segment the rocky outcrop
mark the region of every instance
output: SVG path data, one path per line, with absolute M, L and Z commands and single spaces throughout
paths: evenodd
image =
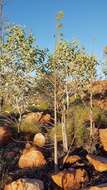
M 96 80 L 98 81 L 94 81 L 93 85 L 93 89 L 92 89 L 94 94 L 106 94 L 107 90 L 107 80 Z
M 93 100 L 93 105 L 96 106 L 101 109 L 105 111 L 107 111 L 107 80 L 96 80 L 98 81 L 94 81 L 92 86 Z M 85 94 L 83 98 L 87 100 L 89 100 L 89 89 L 86 94 Z M 90 89 L 90 87 L 87 88 Z
M 51 119 L 52 121 L 51 116 L 52 115 L 45 113 L 41 112 L 43 111 L 39 111 L 37 112 L 33 112 L 27 113 L 22 116 L 22 120 L 20 125 L 20 129 L 22 132 L 26 132 L 30 133 L 29 132 L 34 134 L 40 132 L 40 126 L 41 124 L 43 128 L 44 125 L 51 125 Z
M 4 145 L 8 143 L 12 135 L 12 133 L 10 127 L 6 126 L 0 126 L 0 145 Z
M 46 123 L 50 123 L 51 117 L 51 115 L 49 114 L 45 114 L 44 116 L 43 114 L 40 120 L 40 123 L 45 124 Z
M 88 190 L 107 190 L 107 183 L 106 183 L 104 184 L 103 184 L 95 186 L 90 187 Z
M 75 190 L 73 189 L 77 190 L 83 186 L 83 184 L 84 184 L 88 181 L 88 177 L 87 172 L 83 169 L 74 169 L 72 168 L 71 170 L 67 170 L 61 171 L 54 175 L 52 175 L 52 179 L 57 185 L 65 190 Z
M 107 151 L 107 128 L 105 129 L 99 129 L 99 133 L 100 141 L 105 151 Z
M 93 104 L 94 105 L 101 109 L 105 111 L 107 111 L 107 97 L 103 98 L 105 99 L 101 99 L 97 100 L 99 99 L 94 99 Z
M 19 179 L 15 181 L 14 180 L 11 184 L 5 185 L 4 190 L 44 190 L 44 185 L 42 181 L 40 180 L 35 179 L 31 179 L 25 178 L 26 179 L 20 178 L 22 179 Z
M 28 114 L 23 117 L 25 118 L 23 118 L 25 122 L 32 123 L 32 122 L 36 123 L 39 122 L 40 118 L 41 119 L 43 112 L 30 112 L 32 113 L 28 113 Z
M 29 113 L 26 115 L 24 115 L 23 119 L 25 122 L 32 123 L 36 123 L 34 124 L 39 123 L 45 124 L 43 123 L 49 123 L 51 119 L 51 115 L 49 114 L 45 114 L 42 112 L 38 112 L 40 111 L 36 112 L 33 112 Z
M 91 164 L 92 164 L 95 169 L 96 170 L 100 172 L 102 172 L 107 171 L 107 158 L 106 158 L 99 156 L 95 156 L 90 154 L 89 153 L 86 157 L 90 163 Z
M 70 156 L 65 156 L 63 160 L 63 165 L 64 163 L 69 164 L 73 164 L 78 161 L 82 159 L 77 155 L 72 155 Z
M 22 154 L 19 160 L 19 164 L 18 162 L 19 168 L 28 168 L 41 167 L 45 166 L 46 162 L 45 158 L 44 158 L 43 154 L 34 147 L 28 147 L 24 149 Z
M 94 96 L 93 105 L 94 105 L 101 109 L 105 111 L 107 111 L 107 80 L 98 80 L 100 81 L 95 81 L 93 84 L 93 98 Z

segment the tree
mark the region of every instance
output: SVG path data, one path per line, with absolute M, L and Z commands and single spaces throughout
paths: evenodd
M 34 46 L 34 38 L 32 34 L 27 35 L 22 27 L 16 26 L 11 26 L 13 27 L 9 27 L 7 32 L 5 36 L 4 45 L 3 43 L 2 48 L 3 52 L 0 58 L 0 69 L 1 67 L 0 74 L 2 83 L 1 88 L 1 94 L 4 98 L 4 105 L 7 101 L 8 98 L 8 103 L 13 107 L 13 110 L 17 111 L 20 115 L 20 117 L 22 112 L 23 112 L 30 102 L 30 97 L 35 86 L 35 79 L 36 77 L 34 73 L 35 71 L 35 67 L 38 63 L 38 62 L 42 61 L 43 54 L 41 50 L 39 50 L 39 48 Z
M 61 42 L 57 48 L 56 54 L 55 54 L 58 65 L 57 67 L 58 73 L 58 81 L 60 81 L 60 86 L 63 86 L 63 91 L 59 91 L 62 92 L 63 95 L 60 97 L 64 97 L 64 101 L 67 107 L 67 99 L 65 101 L 65 96 L 67 97 L 67 95 L 80 96 L 83 102 L 83 95 L 87 89 L 90 95 L 90 111 L 89 115 L 90 121 L 90 139 L 93 139 L 93 124 L 94 126 L 93 117 L 93 89 L 92 91 L 93 83 L 96 78 L 96 67 L 98 63 L 98 62 L 95 56 L 91 56 L 87 54 L 86 54 L 85 50 L 80 48 L 78 44 L 79 43 L 73 43 Z M 69 87 L 70 85 L 70 89 Z
M 75 64 L 76 74 L 77 79 L 79 82 L 77 84 L 78 88 L 78 92 L 81 98 L 84 99 L 81 97 L 85 91 L 88 91 L 89 93 L 90 98 L 89 99 L 90 111 L 89 115 L 90 121 L 90 141 L 92 144 L 93 136 L 93 128 L 94 124 L 93 119 L 93 82 L 95 81 L 96 77 L 96 67 L 98 63 L 98 62 L 95 56 L 92 56 L 88 55 L 84 52 L 80 53 L 82 54 L 78 54 L 76 61 L 74 64 Z
M 52 61 L 53 61 L 54 68 L 53 66 L 54 70 L 54 125 L 55 129 L 54 136 L 54 156 L 55 170 L 57 170 L 58 161 L 57 152 L 57 137 L 56 133 L 57 117 L 57 74 L 56 61 L 57 61 L 54 57 Z M 59 29 L 61 28 L 60 25 L 61 27 L 60 21 L 64 16 L 63 12 L 62 11 L 60 12 L 56 15 L 56 30 L 57 28 L 56 33 L 56 40 L 55 49 L 56 51 L 57 43 L 58 45 L 60 39 L 58 38 L 60 37 L 59 34 L 60 36 Z

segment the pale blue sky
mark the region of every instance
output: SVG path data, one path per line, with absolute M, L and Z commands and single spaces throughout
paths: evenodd
M 33 34 L 37 37 L 37 42 L 41 47 L 45 47 L 53 50 L 54 46 L 54 40 L 53 36 L 55 32 L 55 16 L 58 11 L 63 10 L 65 15 L 63 22 L 64 26 L 63 30 L 64 36 L 66 40 L 78 39 L 81 43 L 87 49 L 89 53 L 95 52 L 101 60 L 103 57 L 103 49 L 106 44 L 107 46 L 107 0 L 29 0 L 6 0 L 5 11 L 5 15 L 12 23 L 19 24 L 26 26 L 28 30 L 32 30 Z

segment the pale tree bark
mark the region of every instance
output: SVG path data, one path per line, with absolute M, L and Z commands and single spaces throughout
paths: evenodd
M 54 80 L 55 78 L 54 85 L 54 125 L 55 129 L 54 134 L 54 157 L 55 171 L 57 171 L 58 160 L 57 151 L 57 133 L 56 129 L 57 121 L 57 99 L 56 92 L 57 94 L 56 89 L 57 91 L 56 86 L 56 67 L 55 65 L 55 72 L 54 70 L 55 74 L 54 72 L 55 76 Z
M 57 133 L 56 129 L 57 123 L 57 65 L 56 67 L 57 62 L 58 61 L 54 60 L 54 125 L 55 129 L 54 136 L 54 157 L 55 171 L 57 171 L 58 167 L 58 157 L 57 142 Z M 60 12 L 56 15 L 56 28 L 55 43 L 55 51 L 60 40 L 60 34 L 59 30 L 60 32 L 60 28 L 61 24 L 60 21 L 64 16 L 64 15 L 62 11 Z
M 19 120 L 18 125 L 18 133 L 20 133 L 20 127 L 22 118 L 21 114 L 20 105 L 19 107 L 17 96 L 16 99 L 16 108 L 18 112 L 19 116 L 18 122 Z
M 68 117 L 69 107 L 69 97 L 68 84 L 68 77 L 67 64 L 65 65 L 66 75 L 66 82 L 65 87 L 66 93 L 66 97 L 67 111 L 67 115 Z
M 3 39 L 3 2 L 4 4 L 3 0 L 0 0 L 0 39 L 1 45 L 0 52 L 0 56 L 2 56 L 3 50 L 2 51 Z M 1 94 L 0 101 L 0 112 L 2 112 L 3 105 L 4 99 L 2 95 Z M 2 82 L 2 74 L 0 70 L 0 83 L 1 87 L 0 85 L 1 92 L 2 94 L 2 87 L 3 89 Z
M 68 73 L 67 68 L 67 64 L 66 62 L 65 67 L 66 79 L 65 83 L 65 87 L 66 101 L 66 109 L 63 101 L 63 105 L 62 120 L 62 130 L 63 144 L 63 151 L 66 152 L 68 151 L 68 142 L 67 135 L 68 125 L 68 121 L 69 107 L 69 99 L 68 84 Z
M 92 139 L 93 135 L 93 113 L 92 108 L 93 110 L 93 99 L 92 101 L 93 97 L 92 92 L 90 92 L 90 136 Z
M 90 103 L 89 101 L 90 107 L 90 151 L 92 151 L 92 146 L 94 134 L 93 133 L 93 93 L 92 89 L 93 85 L 92 87 L 93 83 L 93 78 L 91 75 L 90 84 L 90 101 L 89 99 Z
M 66 132 L 68 130 L 68 126 L 69 112 L 69 96 L 68 83 L 68 76 L 67 63 L 65 67 L 67 68 L 65 68 L 66 70 L 66 81 L 65 85 L 66 99 Z
M 65 111 L 65 105 L 63 105 L 62 119 L 62 132 L 63 146 L 63 151 L 66 152 L 68 151 L 68 146 L 67 137 L 66 124 Z

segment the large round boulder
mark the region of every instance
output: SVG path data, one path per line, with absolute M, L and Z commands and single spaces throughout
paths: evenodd
M 46 161 L 43 154 L 41 154 L 43 153 L 39 151 L 34 147 L 26 147 L 23 151 L 23 152 L 20 158 L 18 164 L 20 169 L 21 168 L 28 168 L 41 167 L 45 166 L 46 162 Z
M 34 136 L 33 143 L 33 144 L 38 146 L 43 147 L 45 144 L 45 138 L 43 134 L 42 133 L 38 133 Z

